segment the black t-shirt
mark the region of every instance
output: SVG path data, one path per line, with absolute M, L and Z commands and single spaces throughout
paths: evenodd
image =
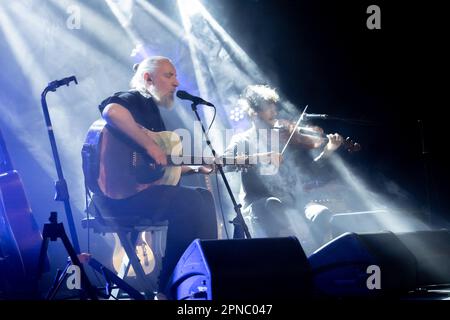
M 143 96 L 137 89 L 124 92 L 118 92 L 109 97 L 101 102 L 102 103 L 98 106 L 101 114 L 106 106 L 111 103 L 116 103 L 126 108 L 131 114 L 136 122 L 146 128 L 154 132 L 165 131 L 166 129 L 157 105 L 151 97 L 148 98 Z
M 129 90 L 131 91 L 117 92 L 111 96 L 102 101 L 98 107 L 101 114 L 108 104 L 115 103 L 120 105 L 127 109 L 137 123 L 150 130 L 156 132 L 165 131 L 166 129 L 159 110 L 158 107 L 152 98 L 148 98 L 144 96 L 136 90 Z M 114 212 L 114 207 L 120 203 L 124 204 L 128 203 L 130 199 L 113 200 L 105 196 L 101 193 L 98 193 L 94 195 L 95 197 L 95 203 L 100 207 L 103 214 L 108 215 L 108 212 Z M 128 143 L 135 144 L 131 140 L 122 133 L 118 131 L 114 128 L 107 125 L 113 134 L 117 134 L 118 138 L 123 139 Z

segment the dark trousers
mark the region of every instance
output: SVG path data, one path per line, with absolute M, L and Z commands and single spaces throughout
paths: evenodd
M 253 229 L 253 237 L 277 237 L 289 235 L 296 235 L 307 250 L 308 252 L 316 249 L 325 243 L 330 240 L 330 222 L 332 214 L 328 208 L 324 206 L 316 204 L 309 204 L 305 207 L 305 211 L 297 209 L 290 199 L 282 199 L 274 197 L 265 197 L 256 200 L 247 206 L 244 212 L 251 217 L 250 219 Z M 298 229 L 291 224 L 291 218 L 305 224 L 309 230 Z
M 254 237 L 278 237 L 283 230 L 289 229 L 289 222 L 286 211 L 287 206 L 278 198 L 274 197 L 268 197 L 266 198 L 262 198 L 252 202 L 244 211 L 245 214 L 250 215 L 250 221 L 253 227 Z
M 159 286 L 160 292 L 165 291 L 170 276 L 174 268 L 182 255 L 192 241 L 198 238 L 203 239 L 217 239 L 217 223 L 214 202 L 211 193 L 205 189 L 201 188 L 196 188 L 162 185 L 157 185 L 144 190 L 133 196 L 126 199 L 118 200 L 102 197 L 93 198 L 102 215 L 120 218 L 122 221 L 128 214 L 134 218 L 139 217 L 152 219 L 154 221 L 168 221 L 166 249 L 165 255 L 159 279 Z

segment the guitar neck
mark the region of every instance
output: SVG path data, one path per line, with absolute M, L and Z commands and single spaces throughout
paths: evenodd
M 238 165 L 242 164 L 243 165 L 248 164 L 248 158 L 245 159 L 245 161 L 241 160 L 231 157 L 223 157 L 219 158 L 209 157 L 185 156 L 168 156 L 168 164 L 172 166 L 193 165 L 210 165 L 215 163 L 219 163 L 223 165 Z

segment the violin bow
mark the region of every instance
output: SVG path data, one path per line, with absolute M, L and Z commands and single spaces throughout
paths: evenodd
M 282 156 L 285 151 L 296 130 L 292 130 L 292 131 L 286 143 L 281 152 L 281 154 Z M 296 123 L 295 126 L 295 128 L 297 128 L 302 120 L 303 120 L 304 115 L 308 107 L 308 105 L 307 104 L 303 111 Z

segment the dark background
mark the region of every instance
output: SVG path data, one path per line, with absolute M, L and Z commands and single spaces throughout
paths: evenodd
M 221 0 L 203 0 L 203 4 L 210 13 L 270 79 L 270 83 L 278 88 L 283 97 L 300 107 L 308 105 L 310 113 L 323 113 L 342 118 L 372 121 L 372 126 L 333 120 L 316 122 L 328 132 L 338 132 L 359 142 L 363 149 L 357 154 L 344 156 L 378 192 L 383 193 L 387 181 L 393 181 L 408 194 L 405 205 L 427 219 L 427 206 L 430 205 L 431 218 L 438 226 L 442 226 L 442 218 L 449 222 L 450 216 L 447 187 L 450 176 L 448 167 L 446 103 L 444 87 L 447 83 L 445 42 L 447 38 L 445 10 L 438 1 L 415 3 L 408 1 L 330 1 Z M 56 208 L 60 219 L 67 226 L 62 205 L 53 201 L 55 174 L 50 178 L 20 139 L 22 132 L 16 132 L 6 125 L 8 117 L 1 117 L 2 129 L 15 165 L 23 178 L 31 206 L 40 226 L 47 221 L 49 210 Z M 32 69 L 23 74 L 4 38 L 0 33 L 0 71 L 0 100 L 8 102 L 0 107 L 16 108 L 19 119 L 36 125 L 34 139 L 42 138 L 50 151 L 39 105 L 27 83 L 35 81 Z M 152 0 L 152 4 L 181 25 L 176 0 Z M 367 7 L 374 4 L 381 8 L 381 30 L 370 30 L 366 28 Z M 52 268 L 65 265 L 66 254 L 60 243 L 49 246 L 50 256 L 60 258 L 52 260 Z M 118 23 L 103 2 L 86 2 L 85 5 L 114 23 Z M 93 252 L 110 257 L 98 235 L 91 235 Z M 112 77 L 107 79 L 108 84 L 89 82 L 94 93 L 99 94 L 99 85 L 108 86 L 108 95 L 118 81 Z M 87 114 L 73 120 L 71 129 L 89 125 L 92 116 Z M 72 104 L 65 109 L 82 110 L 71 97 L 78 91 L 60 90 Z M 89 80 L 110 77 L 106 70 L 92 68 L 97 75 L 83 75 Z M 123 33 L 123 43 L 119 43 L 128 58 L 127 35 Z M 56 70 L 49 70 L 49 80 L 64 77 Z M 46 61 L 45 51 L 36 51 L 37 61 Z M 86 242 L 87 232 L 78 228 L 80 241 Z M 37 7 L 48 4 L 44 1 L 28 1 Z M 62 162 L 66 174 L 70 169 L 63 154 Z M 70 64 L 70 60 L 61 59 L 62 68 Z M 81 29 L 80 39 L 91 40 Z M 65 23 L 66 14 L 62 11 L 60 25 Z M 107 53 L 123 63 L 124 57 L 114 57 L 115 52 Z M 74 149 L 79 150 L 81 141 L 74 141 Z M 69 184 L 71 195 L 83 190 L 76 190 Z M 108 51 L 100 43 L 96 43 L 102 51 Z M 96 116 L 97 101 L 92 106 Z M 50 282 L 55 272 L 48 273 Z M 108 38 L 108 30 L 104 30 L 104 37 Z M 423 131 L 417 120 L 422 120 Z M 50 107 L 59 107 L 50 101 Z M 80 81 L 80 88 L 87 81 Z M 75 217 L 84 214 L 77 211 Z M 73 85 L 69 90 L 78 90 Z M 28 112 L 35 109 L 37 114 Z
M 309 112 L 322 113 L 344 118 L 370 120 L 375 125 L 363 125 L 333 120 L 317 122 L 328 132 L 339 132 L 361 143 L 364 150 L 352 158 L 353 163 L 366 168 L 365 173 L 375 186 L 383 181 L 376 173 L 380 172 L 394 181 L 410 194 L 411 205 L 425 214 L 428 202 L 433 216 L 449 218 L 447 198 L 447 182 L 450 177 L 446 159 L 446 103 L 438 97 L 443 94 L 444 80 L 444 32 L 441 6 L 430 2 L 419 4 L 403 1 L 232 1 L 211 1 L 211 7 L 222 11 L 222 17 L 229 17 L 220 22 L 233 38 L 238 39 L 244 50 L 275 80 L 284 96 L 299 106 L 309 105 Z M 366 26 L 367 17 L 366 8 L 372 4 L 378 5 L 381 10 L 381 30 L 369 30 Z M 427 202 L 427 191 L 431 200 Z

